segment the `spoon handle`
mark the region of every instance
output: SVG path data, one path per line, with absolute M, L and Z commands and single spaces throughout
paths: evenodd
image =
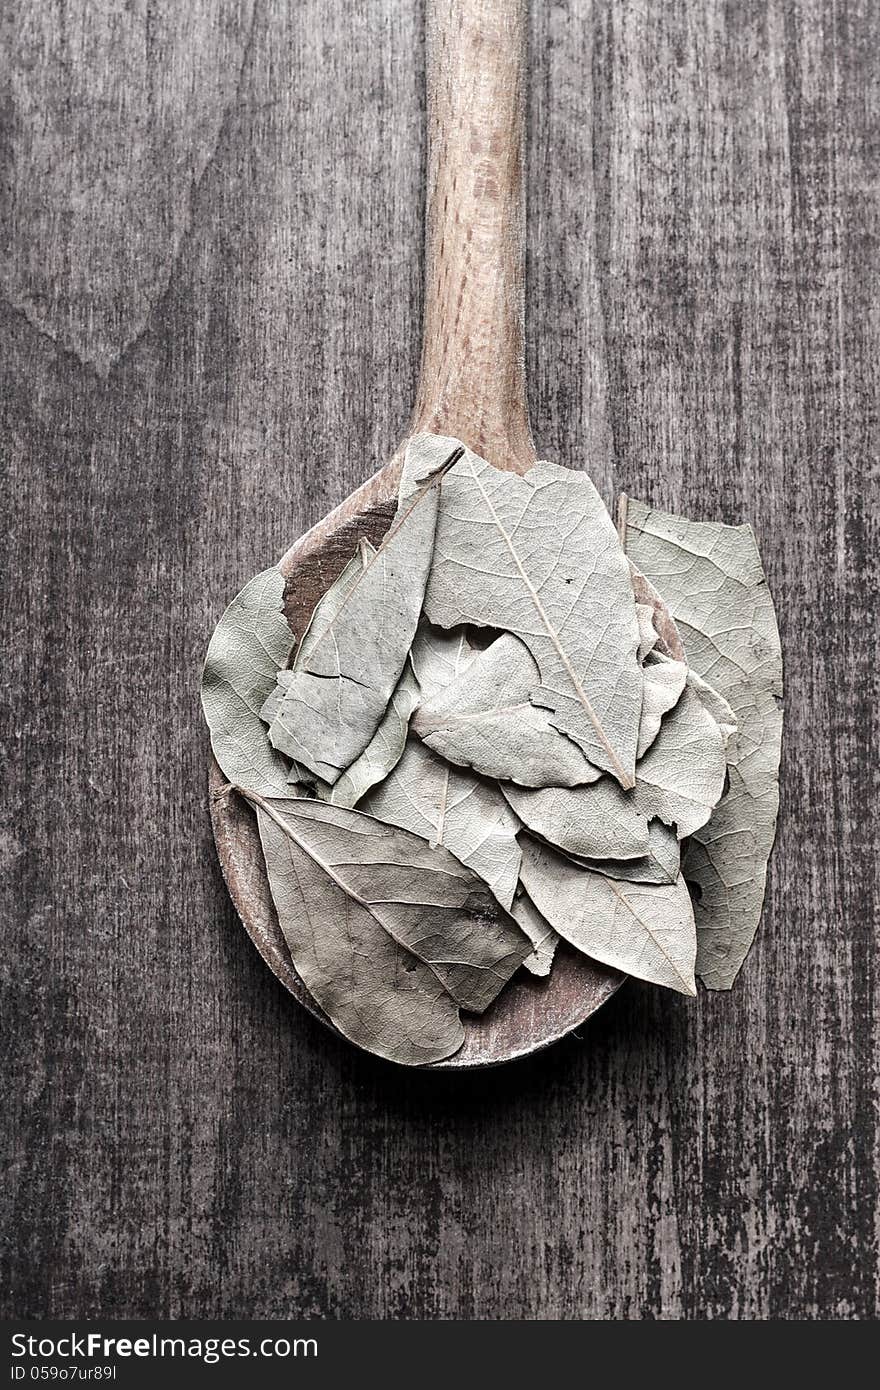
M 526 0 L 427 0 L 427 86 L 428 154 L 425 296 L 421 366 L 412 429 L 455 435 L 498 467 L 526 471 L 535 459 L 526 398 L 524 356 L 524 207 L 523 164 Z

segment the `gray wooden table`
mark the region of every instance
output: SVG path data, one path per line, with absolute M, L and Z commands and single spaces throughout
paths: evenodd
M 121 7 L 108 0 L 7 1 L 2 126 L 4 577 L 3 1045 L 6 1053 L 3 1307 L 19 1315 L 515 1318 L 874 1318 L 877 1282 L 872 1220 L 879 1189 L 874 1115 L 877 645 L 878 109 L 876 74 L 880 10 L 868 0 L 533 2 L 529 113 L 529 363 L 533 425 L 542 454 L 590 471 L 608 499 L 619 489 L 691 516 L 753 521 L 780 612 L 787 680 L 782 816 L 762 937 L 733 993 L 690 1000 L 631 983 L 581 1034 L 530 1063 L 471 1077 L 406 1074 L 341 1044 L 290 1002 L 245 937 L 225 896 L 209 830 L 197 677 L 209 630 L 233 592 L 387 457 L 405 426 L 414 384 L 421 295 L 423 42 L 416 0 L 327 5 L 326 0 L 160 0 Z

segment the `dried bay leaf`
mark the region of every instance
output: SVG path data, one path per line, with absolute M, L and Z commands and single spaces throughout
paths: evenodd
M 720 729 L 723 744 L 730 760 L 733 752 L 731 745 L 735 738 L 738 725 L 737 717 L 731 706 L 718 691 L 689 668 L 688 673 L 688 684 L 701 701 L 703 705 Z
M 419 685 L 421 694 L 421 704 L 437 697 L 463 674 L 477 655 L 463 630 L 447 632 L 423 622 L 419 625 L 410 654 L 410 663 Z
M 523 824 L 538 837 L 571 855 L 586 858 L 617 859 L 643 859 L 649 852 L 648 817 L 640 812 L 631 793 L 625 792 L 609 777 L 602 777 L 596 784 L 578 788 L 549 787 L 537 789 L 522 788 L 506 783 L 500 784 L 502 792 Z
M 259 716 L 263 725 L 270 726 L 280 708 L 287 686 L 294 676 L 291 669 L 284 668 L 278 671 L 273 678 L 274 686 L 259 710 Z M 268 742 L 268 731 L 266 737 Z
M 365 558 L 361 572 L 341 595 L 333 613 L 312 624 L 306 652 L 285 686 L 268 734 L 273 745 L 331 785 L 359 758 L 374 735 L 402 673 L 419 618 L 432 555 L 438 508 L 439 478 L 436 470 L 399 504 L 396 519 L 377 550 Z M 457 445 L 437 467 L 450 466 L 461 446 Z
M 636 658 L 639 635 L 629 569 L 617 533 L 595 488 L 586 476 L 550 463 L 538 463 L 524 476 L 500 472 L 467 449 L 443 477 L 432 567 L 425 594 L 425 617 L 444 629 L 464 624 L 506 630 L 521 638 L 539 666 L 541 684 L 531 692 L 532 702 L 551 710 L 553 725 L 572 737 L 596 766 L 613 774 L 624 787 L 633 784 L 642 698 L 642 674 Z M 442 454 L 459 442 L 447 440 L 431 446 Z M 415 463 L 409 472 L 412 482 L 422 477 Z
M 637 809 L 648 818 L 658 817 L 667 825 L 676 824 L 679 839 L 691 835 L 706 823 L 723 792 L 727 766 L 724 735 L 701 699 L 688 684 L 684 689 L 674 707 L 665 717 L 657 737 L 637 766 L 637 782 L 632 796 Z
M 347 769 L 332 787 L 322 781 L 316 782 L 317 797 L 334 805 L 352 808 L 374 786 L 385 778 L 399 762 L 405 748 L 410 717 L 420 701 L 419 685 L 411 668 L 406 666 L 376 732 L 364 751 L 351 767 Z
M 260 717 L 266 724 L 271 726 L 281 707 L 284 696 L 294 680 L 294 673 L 300 668 L 314 641 L 316 633 L 334 619 L 348 593 L 361 575 L 368 560 L 376 551 L 368 539 L 362 538 L 359 542 L 354 556 L 348 561 L 335 581 L 319 600 L 314 609 L 288 669 L 278 671 L 275 687 L 260 711 Z M 329 792 L 329 785 L 322 783 L 306 768 L 294 760 L 291 765 L 287 780 L 289 784 L 322 786 Z
M 775 838 L 782 727 L 782 655 L 774 609 L 751 527 L 694 522 L 652 510 L 630 499 L 626 506 L 625 534 L 627 554 L 662 594 L 679 628 L 690 667 L 728 702 L 738 726 L 727 747 L 729 788 L 708 822 L 687 844 L 683 874 L 700 889 L 695 911 L 699 946 L 697 971 L 709 988 L 730 989 L 752 942 L 760 920 L 769 855 Z
M 298 645 L 291 669 L 298 670 L 303 667 L 318 639 L 328 626 L 334 622 L 351 591 L 376 553 L 376 549 L 367 538 L 360 538 L 354 555 L 347 563 L 335 581 L 318 601 Z
M 637 755 L 640 760 L 659 734 L 663 717 L 676 705 L 685 687 L 688 671 L 686 663 L 663 657 L 657 654 L 645 662 L 643 667 L 644 677 L 643 705 L 639 733 Z
M 419 835 L 431 844 L 443 845 L 487 885 L 504 908 L 510 909 L 516 888 L 521 857 L 516 835 L 521 826 L 496 784 L 483 781 L 444 762 L 412 737 L 394 771 L 373 789 L 360 808 L 383 821 Z
M 538 910 L 526 891 L 520 883 L 510 910 L 514 919 L 528 937 L 534 950 L 523 962 L 524 967 L 531 973 L 538 977 L 546 977 L 550 972 L 557 947 L 560 939 L 558 934 L 546 919 Z
M 572 856 L 581 866 L 614 878 L 637 882 L 673 884 L 677 880 L 680 870 L 681 854 L 680 843 L 674 829 L 665 825 L 658 819 L 651 820 L 648 827 L 649 847 L 646 857 L 631 860 L 583 859 Z
M 696 938 L 692 905 L 684 879 L 680 876 L 673 885 L 640 884 L 613 879 L 578 866 L 548 847 L 523 836 L 522 883 L 535 905 L 565 940 L 595 960 L 640 978 L 692 996 L 696 993 L 694 970 Z
M 426 480 L 446 472 L 450 465 L 450 461 L 455 462 L 465 451 L 465 447 L 461 441 L 452 437 L 426 433 L 421 433 L 411 437 L 407 445 L 398 490 L 399 502 L 403 503 L 420 491 Z
M 282 610 L 286 579 L 275 566 L 255 576 L 233 600 L 219 620 L 208 647 L 201 688 L 202 705 L 211 736 L 212 748 L 220 768 L 231 783 L 245 783 L 264 795 L 285 795 L 289 763 L 273 749 L 259 714 L 275 683 L 277 669 L 287 661 L 294 639 Z
M 461 1037 L 443 997 L 444 990 L 460 1007 L 482 1013 L 530 951 L 530 941 L 498 906 L 481 881 L 441 846 L 432 847 L 419 837 L 358 812 L 307 799 L 267 799 L 241 789 L 256 808 L 272 893 L 293 962 L 315 999 L 348 1037 L 377 1052 L 377 1038 L 393 1060 L 437 1060 L 420 1058 L 421 1035 L 410 1026 L 415 1014 L 431 1046 L 458 1047 Z M 419 965 L 428 968 L 443 990 L 436 990 Z
M 506 632 L 484 650 L 473 653 L 463 673 L 440 692 L 423 701 L 411 727 L 427 746 L 449 761 L 485 776 L 533 787 L 552 785 L 575 786 L 596 780 L 602 775 L 571 738 L 552 727 L 550 711 L 531 703 L 529 696 L 541 681 L 536 663 L 524 641 Z
M 516 838 L 520 825 L 497 786 L 449 765 L 411 738 L 397 766 L 361 806 L 367 813 L 420 835 L 431 843 L 441 843 L 485 881 L 503 907 L 510 909 L 518 878 L 520 853 Z M 477 655 L 463 630 L 447 633 L 423 623 L 419 629 L 409 658 L 424 697 L 439 698 L 467 671 Z
M 314 641 L 317 625 L 325 626 L 333 620 L 348 593 L 363 572 L 366 562 L 376 551 L 368 540 L 362 539 L 359 543 L 355 554 L 346 564 L 337 578 L 317 603 L 288 668 L 278 671 L 274 689 L 264 703 L 259 715 L 266 725 L 271 725 L 279 711 L 285 694 Z M 299 780 L 295 774 L 290 780 Z
M 607 775 L 592 785 L 577 787 L 520 788 L 504 782 L 501 789 L 520 819 L 537 837 L 580 859 L 634 860 L 648 857 L 650 844 L 648 823 L 657 817 L 667 825 L 675 825 L 680 840 L 705 824 L 723 792 L 727 763 L 723 733 L 697 693 L 686 684 L 673 709 L 665 715 L 658 735 L 636 768 L 636 787 L 625 792 Z
M 271 893 L 294 966 L 316 1002 L 350 1042 L 389 1060 L 408 1065 L 425 1065 L 453 1055 L 461 1046 L 465 1036 L 457 1006 L 433 970 L 393 937 L 368 903 L 356 897 L 332 870 L 286 831 L 286 810 L 306 803 L 270 801 L 255 804 Z

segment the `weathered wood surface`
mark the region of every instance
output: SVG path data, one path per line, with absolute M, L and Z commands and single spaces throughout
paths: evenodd
M 197 713 L 197 672 L 211 625 L 234 590 L 366 476 L 402 434 L 417 371 L 424 163 L 421 13 L 411 0 L 376 0 L 364 7 L 216 0 L 114 6 L 107 0 L 6 5 L 9 55 L 3 66 L 3 356 L 5 728 L 3 1031 L 6 1064 L 3 1308 L 21 1315 L 862 1318 L 877 1316 L 875 1059 L 877 375 L 877 7 L 861 1 L 754 4 L 579 3 L 533 6 L 528 166 L 528 355 L 532 420 L 540 453 L 589 469 L 608 498 L 618 488 L 695 516 L 753 519 L 780 612 L 788 684 L 782 818 L 763 933 L 735 992 L 690 1001 L 629 983 L 576 1039 L 499 1073 L 447 1076 L 403 1073 L 354 1052 L 292 1004 L 239 927 L 221 881 L 204 801 L 207 741 Z

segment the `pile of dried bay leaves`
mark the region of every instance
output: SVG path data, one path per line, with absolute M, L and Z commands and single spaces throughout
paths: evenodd
M 524 476 L 497 471 L 452 438 L 420 434 L 407 449 L 396 518 L 378 550 L 364 541 L 317 606 L 297 644 L 282 612 L 285 579 L 275 567 L 252 579 L 224 613 L 209 646 L 201 695 L 216 758 L 229 783 L 255 807 L 271 892 L 295 968 L 319 1005 L 352 1042 L 401 1064 L 426 1064 L 455 1054 L 465 1036 L 459 1011 L 484 1012 L 518 968 L 547 976 L 560 938 L 600 963 L 692 996 L 697 974 L 712 988 L 730 988 L 757 929 L 776 817 L 781 726 L 781 657 L 774 613 L 751 528 L 691 522 L 625 502 L 619 533 L 587 475 L 541 461 Z M 688 660 L 675 659 L 641 574 L 657 588 L 676 624 Z

